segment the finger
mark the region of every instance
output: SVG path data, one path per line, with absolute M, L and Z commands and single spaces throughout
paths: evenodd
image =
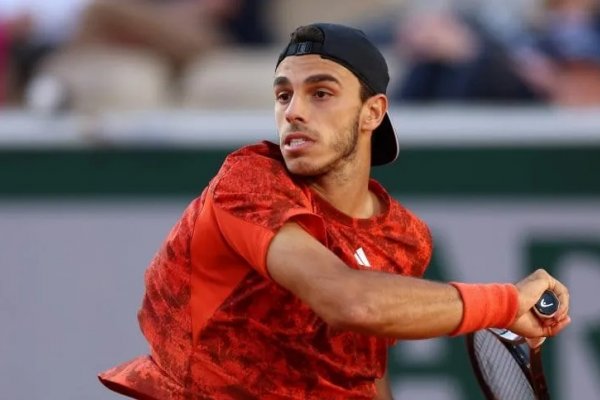
M 520 294 L 520 299 L 519 316 L 524 314 L 531 310 L 539 300 L 545 290 L 548 290 L 551 284 L 553 284 L 551 277 L 544 269 L 538 269 L 520 281 L 516 283 L 518 289 Z
M 569 308 L 570 304 L 570 295 L 568 290 L 566 286 L 556 279 L 551 276 L 550 285 L 549 289 L 553 291 L 560 301 L 560 305 L 556 315 L 557 319 L 561 320 L 568 315 Z
M 527 338 L 526 341 L 528 345 L 531 349 L 534 349 L 539 347 L 543 344 L 546 339 L 545 335 L 544 337 L 534 338 Z
M 542 325 L 545 327 L 552 327 L 557 325 L 565 320 L 566 319 L 571 317 L 568 315 L 564 315 L 566 316 L 560 317 L 556 316 L 552 318 L 542 321 Z
M 571 319 L 568 315 L 567 317 L 560 321 L 556 324 L 552 326 L 545 327 L 543 328 L 544 332 L 544 336 L 554 336 L 556 335 L 566 328 L 571 322 Z

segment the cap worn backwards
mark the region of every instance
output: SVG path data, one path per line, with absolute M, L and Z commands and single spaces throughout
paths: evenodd
M 299 56 L 313 54 L 317 54 L 324 58 L 329 59 L 343 66 L 349 70 L 362 82 L 376 94 L 386 94 L 389 78 L 388 68 L 385 59 L 381 53 L 369 40 L 363 32 L 357 29 L 343 25 L 324 23 L 317 23 L 308 26 L 319 29 L 323 35 L 323 41 L 303 41 L 299 42 L 292 39 L 279 56 L 276 67 L 288 56 Z M 399 149 L 396 135 L 387 112 L 380 125 L 374 131 L 372 137 L 372 150 L 371 165 L 381 165 L 393 162 L 397 158 Z

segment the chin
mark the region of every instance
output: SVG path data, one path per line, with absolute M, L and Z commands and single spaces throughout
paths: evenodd
M 319 175 L 322 168 L 315 164 L 301 158 L 299 158 L 290 160 L 286 159 L 285 162 L 287 168 L 290 173 L 295 175 L 308 177 L 312 176 Z
M 325 174 L 332 169 L 332 164 L 324 163 L 320 164 L 301 158 L 298 158 L 290 160 L 285 160 L 285 164 L 287 168 L 290 173 L 295 175 L 309 177 L 313 177 Z

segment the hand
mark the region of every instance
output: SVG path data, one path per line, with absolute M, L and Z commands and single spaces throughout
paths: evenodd
M 526 342 L 531 349 L 535 349 L 539 347 L 543 344 L 546 339 L 546 337 L 542 337 L 540 338 L 525 338 Z
M 556 335 L 566 327 L 571 321 L 568 314 L 569 308 L 569 295 L 568 290 L 564 285 L 554 278 L 543 269 L 539 269 L 521 281 L 516 284 L 519 294 L 519 309 L 516 320 L 509 329 L 519 335 L 528 338 L 538 338 Z M 560 306 L 556 313 L 552 318 L 542 319 L 535 315 L 532 309 L 545 290 L 550 290 L 557 296 L 560 302 Z

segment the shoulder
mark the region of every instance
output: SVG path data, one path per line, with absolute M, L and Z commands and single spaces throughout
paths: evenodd
M 265 141 L 254 145 L 244 147 L 230 154 L 225 160 L 221 168 L 211 183 L 210 191 L 216 201 L 229 199 L 232 195 L 239 198 L 245 196 L 249 199 L 253 197 L 271 197 L 271 202 L 284 199 L 292 199 L 295 203 L 303 204 L 307 201 L 306 185 L 302 179 L 291 175 L 287 170 L 279 148 L 276 144 Z
M 372 180 L 372 187 L 378 191 L 378 195 L 386 201 L 389 208 L 387 222 L 397 227 L 393 230 L 398 230 L 406 234 L 407 244 L 421 245 L 427 247 L 431 247 L 431 236 L 429 228 L 425 221 L 416 214 L 393 197 L 377 182 Z M 409 241 L 408 238 L 413 238 Z
M 233 189 L 233 185 L 240 190 L 244 190 L 256 188 L 268 183 L 272 179 L 291 181 L 279 149 L 275 144 L 266 141 L 241 148 L 229 154 L 224 161 L 219 171 L 213 180 L 213 187 L 219 190 Z
M 413 276 L 422 276 L 430 262 L 433 252 L 433 241 L 431 233 L 427 223 L 406 207 L 396 200 L 392 199 L 391 203 L 390 218 L 393 222 L 396 240 L 403 243 L 411 255 L 410 269 Z
M 224 164 L 235 162 L 240 162 L 251 160 L 266 160 L 278 162 L 283 164 L 283 157 L 279 148 L 276 144 L 268 141 L 263 141 L 255 144 L 245 146 L 229 154 L 226 158 Z
M 416 238 L 424 245 L 431 247 L 431 234 L 427 223 L 416 214 L 398 201 L 392 198 L 391 203 L 392 208 L 391 213 L 395 218 L 401 222 L 407 232 L 412 236 Z

